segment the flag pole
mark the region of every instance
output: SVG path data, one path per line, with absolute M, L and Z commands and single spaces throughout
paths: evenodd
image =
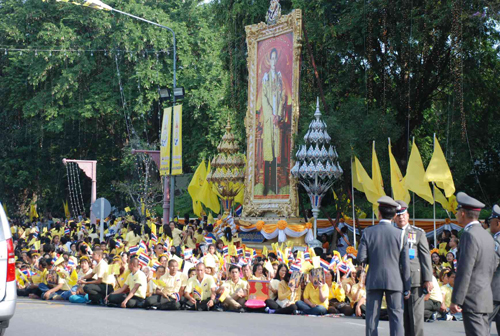
M 351 190 L 352 204 L 352 208 L 353 228 L 353 236 L 354 246 L 356 249 L 356 233 L 355 216 L 355 212 L 354 185 L 353 166 L 353 161 L 351 157 Z
M 394 198 L 394 192 L 392 186 L 392 179 L 391 181 L 391 197 Z M 392 151 L 391 146 L 391 141 L 389 136 L 388 138 L 389 150 Z M 392 170 L 391 173 L 392 175 Z
M 438 247 L 437 246 L 437 242 L 436 225 L 436 209 L 435 190 L 435 186 L 434 182 L 432 182 L 433 188 L 433 216 L 434 234 L 434 248 Z M 435 151 L 435 134 L 434 132 L 433 139 L 434 149 Z
M 415 192 L 412 192 L 413 198 L 412 200 L 413 204 L 413 224 L 415 227 Z M 413 137 L 413 141 L 412 146 L 415 142 L 415 137 Z M 413 148 L 412 149 L 413 151 Z M 408 167 L 407 168 L 408 170 Z

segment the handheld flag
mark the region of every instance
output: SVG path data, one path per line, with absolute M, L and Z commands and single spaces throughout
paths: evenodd
M 148 265 L 150 261 L 150 259 L 148 255 L 144 252 L 141 252 L 138 256 L 139 263 L 144 267 Z

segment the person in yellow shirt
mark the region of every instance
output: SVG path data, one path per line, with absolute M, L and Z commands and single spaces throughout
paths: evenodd
M 298 308 L 295 303 L 301 298 L 300 278 L 300 274 L 294 274 L 290 275 L 288 268 L 285 264 L 279 264 L 275 279 L 280 281 L 278 286 L 277 299 L 275 300 L 270 299 L 266 300 L 266 307 L 265 311 L 271 314 L 275 313 L 278 314 L 297 314 Z M 291 277 L 295 280 L 290 281 Z
M 184 292 L 187 282 L 187 276 L 184 274 L 178 271 L 178 263 L 175 259 L 171 259 L 168 263 L 168 271 L 162 275 L 156 283 L 155 291 L 156 297 L 147 298 L 147 302 L 146 306 L 155 306 L 161 310 L 178 310 L 182 307 L 180 302 L 183 297 Z
M 129 267 L 130 273 L 123 287 L 122 287 L 108 295 L 105 299 L 109 306 L 119 306 L 123 308 L 143 308 L 146 297 L 147 283 L 146 275 L 140 270 L 140 264 L 138 258 L 133 258 L 129 263 Z
M 141 231 L 140 227 L 136 225 L 131 223 L 130 225 L 129 223 L 129 231 L 126 235 L 124 240 L 127 242 L 127 246 L 129 247 L 137 245 L 140 242 L 141 238 Z
M 223 310 L 215 305 L 216 290 L 217 286 L 213 277 L 205 274 L 205 265 L 199 262 L 196 266 L 196 276 L 189 279 L 185 289 L 184 296 L 187 301 L 186 304 L 186 308 L 190 310 L 199 310 L 197 311 L 210 310 L 221 311 Z
M 347 304 L 345 302 L 346 295 L 341 283 L 334 281 L 335 278 L 340 280 L 340 275 L 338 269 L 336 273 L 331 269 L 325 273 L 325 282 L 328 286 L 329 290 L 329 304 L 328 313 L 333 314 L 337 314 L 341 313 L 339 309 Z
M 327 284 L 322 282 L 318 279 L 312 279 L 314 280 L 307 285 L 304 291 L 303 299 L 296 302 L 297 307 L 303 314 L 308 315 L 323 315 L 327 313 L 328 305 L 329 289 Z
M 224 288 L 224 294 L 226 297 L 223 303 L 224 308 L 231 311 L 240 312 L 240 313 L 245 312 L 244 305 L 246 301 L 246 297 L 248 296 L 248 282 L 240 278 L 240 271 L 239 267 L 235 265 L 231 265 L 229 268 L 230 279 L 225 281 L 222 287 Z
M 83 278 L 78 280 L 78 284 L 84 286 L 83 289 L 88 295 L 90 301 L 89 304 L 96 305 L 100 304 L 103 299 L 110 293 L 112 292 L 115 281 L 114 274 L 108 274 L 108 263 L 103 258 L 103 251 L 95 249 L 92 256 L 93 261 L 97 263 L 92 272 L 84 276 Z
M 433 285 L 433 290 L 429 293 L 425 295 L 424 300 L 424 321 L 431 320 L 436 320 L 437 314 L 440 310 L 443 296 L 437 280 L 433 275 L 432 279 Z
M 173 245 L 176 249 L 176 253 L 180 255 L 181 249 L 182 235 L 182 231 L 177 228 L 176 229 L 175 222 L 171 221 L 169 224 L 170 229 L 171 229 L 173 243 L 172 241 L 172 247 Z
M 181 244 L 191 249 L 195 249 L 196 247 L 197 240 L 195 237 L 195 233 L 192 226 L 188 226 L 186 232 L 183 232 L 183 238 Z

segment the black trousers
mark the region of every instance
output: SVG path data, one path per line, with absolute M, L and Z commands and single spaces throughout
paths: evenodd
M 87 293 L 90 301 L 95 304 L 99 304 L 106 296 L 113 292 L 113 287 L 114 286 L 103 283 L 99 284 L 89 284 L 84 286 L 83 289 L 85 293 Z
M 277 159 L 275 158 L 274 157 L 273 161 L 264 161 L 264 171 L 265 175 L 264 184 L 264 195 L 267 195 L 272 191 L 273 194 L 277 194 L 280 192 L 276 190 L 277 188 Z
M 146 308 L 152 307 L 156 307 L 160 310 L 179 310 L 181 306 L 180 302 L 178 302 L 172 299 L 168 298 L 166 298 L 162 295 L 158 295 L 154 294 L 156 295 L 150 295 L 152 296 L 146 298 L 144 306 Z
M 211 299 L 208 299 L 204 300 L 196 300 L 196 305 L 187 300 L 185 305 L 191 309 L 193 309 L 201 311 L 208 311 L 214 308 L 215 306 L 215 301 L 214 304 L 210 309 L 207 304 L 210 300 Z
M 290 315 L 294 313 L 294 312 L 298 310 L 297 306 L 294 304 L 292 304 L 284 308 L 281 308 L 276 301 L 271 299 L 267 299 L 265 302 L 267 307 L 274 310 L 276 314 L 286 314 Z
M 441 306 L 441 302 L 428 299 L 430 300 L 425 301 L 424 306 L 424 318 L 425 320 L 429 319 L 432 315 L 433 313 L 438 312 Z
M 39 288 L 26 288 L 22 289 L 17 289 L 17 295 L 21 297 L 26 297 L 30 295 L 28 294 L 36 294 L 38 289 Z
M 123 293 L 121 294 L 113 294 L 109 295 L 108 300 L 109 303 L 119 306 L 121 305 L 128 295 L 128 294 Z M 135 296 L 134 296 L 128 301 L 127 302 L 126 307 L 129 308 L 140 308 L 144 307 L 144 302 L 146 301 L 142 298 Z

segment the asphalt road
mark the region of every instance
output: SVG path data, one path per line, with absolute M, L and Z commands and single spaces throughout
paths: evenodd
M 6 334 L 20 336 L 26 335 L 77 336 L 97 335 L 102 336 L 108 335 L 129 336 L 146 335 L 150 336 L 161 335 L 182 335 L 190 336 L 211 335 L 224 336 L 229 335 L 248 336 L 266 335 L 270 333 L 285 336 L 302 335 L 337 335 L 360 336 L 365 335 L 365 321 L 359 318 L 345 317 L 318 317 L 273 315 L 253 313 L 231 313 L 179 311 L 172 312 L 136 309 L 138 310 L 89 306 L 57 301 L 48 302 L 39 300 L 19 299 L 17 304 L 16 313 L 11 322 Z M 465 335 L 462 322 L 444 322 L 425 323 L 425 336 Z M 387 321 L 381 321 L 379 328 L 379 336 L 389 335 L 389 326 Z

